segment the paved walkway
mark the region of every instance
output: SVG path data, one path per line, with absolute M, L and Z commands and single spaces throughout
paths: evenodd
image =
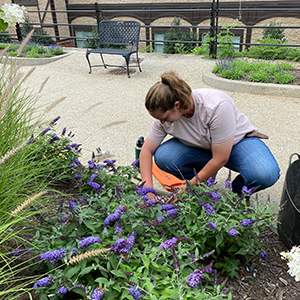
M 204 60 L 197 56 L 185 55 L 140 54 L 142 72 L 136 71 L 129 80 L 126 75 L 113 75 L 108 72 L 112 69 L 95 68 L 92 74 L 88 74 L 88 66 L 84 50 L 70 49 L 71 55 L 55 62 L 37 67 L 27 82 L 34 91 L 38 92 L 44 80 L 49 76 L 49 80 L 40 94 L 39 104 L 45 107 L 54 101 L 63 97 L 67 98 L 46 114 L 46 118 L 50 119 L 61 115 L 58 128 L 62 128 L 66 126 L 75 133 L 74 142 L 83 143 L 83 155 L 82 162 L 86 163 L 89 159 L 92 151 L 99 147 L 103 150 L 109 150 L 112 155 L 110 159 L 116 159 L 118 165 L 129 165 L 135 158 L 135 142 L 141 136 L 146 137 L 152 121 L 151 117 L 144 107 L 144 98 L 149 88 L 160 79 L 159 75 L 165 71 L 174 70 L 194 88 L 210 87 L 202 82 L 203 73 L 211 71 L 214 65 L 214 61 Z M 234 100 L 239 109 L 249 117 L 251 121 L 260 131 L 269 135 L 270 139 L 266 142 L 278 161 L 281 168 L 281 179 L 272 187 L 258 194 L 265 198 L 269 195 L 272 202 L 279 203 L 285 174 L 290 154 L 300 152 L 299 138 L 300 100 L 296 98 L 286 98 L 274 96 L 265 96 L 243 93 L 227 92 Z M 123 64 L 124 60 L 121 56 L 108 57 L 111 63 Z M 227 170 L 221 170 L 217 179 L 222 185 L 227 175 Z M 91 60 L 95 62 L 100 61 L 100 57 L 92 55 Z M 29 70 L 31 67 L 25 65 L 24 70 Z M 161 188 L 158 182 L 156 188 Z

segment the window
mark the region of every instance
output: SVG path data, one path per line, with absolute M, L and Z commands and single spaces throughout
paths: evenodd
M 156 53 L 163 53 L 164 42 L 160 42 L 164 40 L 163 33 L 154 33 L 154 40 L 161 41 L 159 42 L 154 42 L 154 48 Z
M 86 47 L 85 38 L 92 35 L 90 31 L 75 31 L 75 36 L 78 37 L 82 37 L 82 39 L 76 39 L 76 44 L 77 48 L 84 48 Z

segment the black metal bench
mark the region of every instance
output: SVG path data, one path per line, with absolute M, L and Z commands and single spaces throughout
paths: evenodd
M 88 62 L 90 70 L 89 73 L 92 71 L 92 67 L 96 67 L 103 66 L 106 68 L 107 66 L 120 67 L 125 68 L 124 66 L 110 65 L 104 63 L 103 54 L 121 55 L 125 58 L 127 69 L 127 74 L 130 78 L 129 71 L 129 64 L 130 56 L 134 53 L 136 53 L 137 65 L 131 65 L 131 67 L 139 67 L 140 73 L 141 71 L 138 55 L 138 49 L 140 29 L 140 23 L 136 21 L 115 21 L 107 20 L 99 22 L 99 33 L 98 37 L 99 41 L 99 46 L 95 49 L 87 49 L 86 54 L 86 58 Z M 89 55 L 92 53 L 99 53 L 101 57 L 103 65 L 90 65 Z M 118 45 L 122 48 L 110 48 Z

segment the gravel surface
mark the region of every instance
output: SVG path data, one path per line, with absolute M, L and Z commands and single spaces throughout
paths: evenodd
M 103 150 L 109 150 L 111 154 L 110 159 L 116 159 L 118 165 L 129 165 L 135 158 L 135 143 L 140 136 L 146 137 L 153 120 L 144 107 L 144 98 L 149 88 L 160 79 L 160 74 L 165 71 L 174 70 L 194 88 L 209 88 L 202 80 L 203 73 L 211 71 L 216 63 L 212 60 L 205 60 L 199 57 L 188 55 L 140 54 L 142 73 L 136 67 L 129 80 L 126 74 L 121 75 L 116 72 L 112 72 L 112 68 L 94 68 L 92 74 L 88 73 L 89 69 L 85 56 L 85 49 L 65 49 L 71 54 L 63 59 L 44 65 L 38 66 L 26 82 L 30 90 L 38 92 L 46 78 L 50 77 L 39 96 L 38 103 L 43 111 L 50 104 L 62 97 L 67 97 L 64 101 L 60 103 L 50 111 L 46 111 L 45 120 L 49 120 L 59 115 L 61 119 L 57 125 L 59 129 L 66 127 L 75 134 L 74 142 L 83 143 L 83 155 L 82 162 L 85 163 L 90 159 L 92 151 L 99 147 Z M 295 152 L 299 152 L 299 122 L 300 112 L 299 108 L 300 100 L 296 98 L 287 98 L 272 96 L 253 95 L 245 93 L 227 92 L 234 100 L 239 109 L 248 116 L 253 124 L 262 132 L 270 136 L 266 143 L 278 161 L 281 169 L 281 178 L 275 185 L 258 194 L 265 199 L 270 195 L 271 202 L 279 204 L 285 175 L 288 165 L 290 155 Z M 124 65 L 125 60 L 118 56 L 108 56 L 107 63 Z M 229 171 L 225 169 L 220 171 L 217 179 L 221 189 Z M 96 55 L 91 55 L 91 63 L 100 63 L 100 58 Z M 162 186 L 155 181 L 155 187 L 162 190 Z M 23 66 L 24 71 L 31 70 L 31 66 Z

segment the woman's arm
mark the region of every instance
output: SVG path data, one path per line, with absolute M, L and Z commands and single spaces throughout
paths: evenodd
M 145 181 L 144 187 L 153 187 L 152 172 L 152 158 L 154 153 L 160 144 L 154 142 L 147 138 L 146 139 L 142 147 L 140 154 L 140 169 L 141 173 L 142 181 Z M 151 198 L 154 198 L 154 194 L 147 195 Z
M 198 174 L 198 178 L 200 179 L 200 182 L 204 182 L 210 178 L 212 176 L 227 163 L 228 159 L 229 159 L 233 144 L 234 138 L 235 137 L 231 137 L 231 138 L 224 142 L 220 143 L 212 143 L 212 158 L 203 168 Z M 197 181 L 195 176 L 191 181 L 193 185 L 197 185 Z

